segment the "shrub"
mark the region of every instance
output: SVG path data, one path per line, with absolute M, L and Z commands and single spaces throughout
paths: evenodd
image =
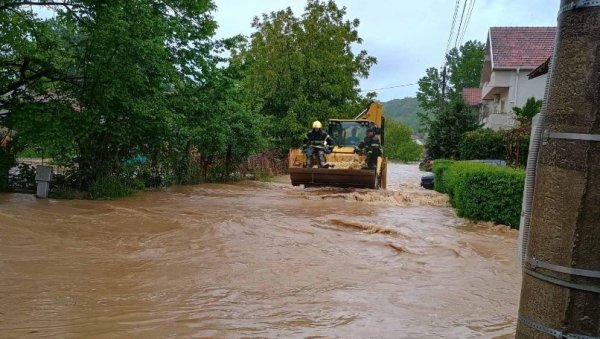
M 524 167 L 526 166 L 528 155 L 528 151 L 530 139 L 529 131 L 521 128 L 515 128 L 515 129 L 504 131 L 502 133 L 506 152 L 505 158 L 509 165 L 513 166 Z
M 14 171 L 11 171 L 11 175 L 9 178 L 9 188 L 17 192 L 35 192 L 36 188 L 36 168 L 32 165 L 24 163 L 19 163 L 17 167 Z
M 444 172 L 455 162 L 452 160 L 440 159 L 434 161 L 433 167 L 433 171 L 435 178 L 434 186 L 435 190 L 441 193 L 448 193 L 448 188 L 445 181 L 445 177 Z
M 460 156 L 462 160 L 485 159 L 498 159 L 505 160 L 506 154 L 506 149 L 502 133 L 497 132 L 487 129 L 479 129 L 463 134 L 460 144 Z
M 468 162 L 457 162 L 450 165 L 441 172 L 441 178 L 436 172 L 435 185 L 437 190 L 439 180 L 441 179 L 443 190 L 450 195 L 452 204 L 456 209 L 459 216 L 477 220 L 486 220 L 508 225 L 514 228 L 518 228 L 522 204 L 522 195 L 525 177 L 525 171 L 521 169 L 516 169 L 485 164 Z M 446 166 L 442 162 L 442 167 Z
M 0 191 L 4 191 L 8 190 L 9 186 L 9 172 L 10 168 L 12 168 L 15 163 L 15 159 L 13 155 L 9 152 L 4 149 L 5 148 L 0 147 Z
M 130 195 L 134 192 L 127 185 L 122 182 L 122 180 L 117 177 L 113 176 L 106 176 L 98 179 L 91 184 L 89 190 L 90 196 L 92 199 L 103 200 L 107 200 L 125 197 Z

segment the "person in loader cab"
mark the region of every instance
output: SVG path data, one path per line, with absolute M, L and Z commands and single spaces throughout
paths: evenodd
M 306 134 L 304 141 L 304 152 L 307 158 L 307 167 L 310 168 L 313 166 L 313 155 L 317 155 L 319 167 L 324 168 L 328 168 L 329 166 L 326 162 L 325 156 L 325 152 L 326 146 L 330 146 L 333 145 L 333 140 L 327 133 L 322 130 L 322 124 L 318 121 L 314 121 L 312 125 L 312 130 Z
M 346 144 L 349 145 L 357 145 L 360 143 L 360 139 L 357 136 L 357 128 L 352 128 L 351 132 L 351 136 L 346 139 Z
M 372 127 L 367 130 L 367 135 L 364 139 L 364 141 L 359 144 L 358 149 L 359 153 L 366 154 L 366 164 L 369 169 L 375 169 L 377 165 L 377 158 L 382 155 L 382 151 L 381 146 L 379 138 L 375 135 L 375 131 Z

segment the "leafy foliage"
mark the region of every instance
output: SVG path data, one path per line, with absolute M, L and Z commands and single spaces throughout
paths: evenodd
M 445 173 L 450 167 L 454 162 L 453 160 L 442 159 L 438 159 L 434 161 L 433 167 L 433 171 L 435 178 L 434 189 L 441 193 L 449 193 L 450 189 L 447 184 L 446 181 Z
M 6 149 L 0 146 L 0 191 L 6 191 L 9 187 L 9 171 L 11 167 L 15 165 L 15 159 L 13 154 Z
M 479 130 L 470 131 L 464 134 L 460 143 L 460 157 L 462 160 L 483 159 L 497 159 L 506 160 L 506 147 L 505 147 L 503 134 L 489 129 L 477 129 Z
M 484 56 L 484 45 L 476 41 L 468 41 L 462 47 L 452 49 L 446 56 L 447 69 L 440 71 L 433 67 L 427 69 L 425 76 L 419 80 L 419 90 L 416 95 L 420 105 L 425 111 L 419 114 L 422 130 L 428 134 L 426 148 L 429 155 L 433 157 L 458 158 L 460 139 L 463 133 L 479 128 L 477 113 L 465 103 L 462 97 L 463 89 L 469 87 L 478 87 Z M 444 85 L 444 73 L 448 83 Z
M 436 158 L 445 158 L 458 159 L 460 156 L 460 144 L 464 133 L 478 129 L 480 125 L 477 112 L 461 100 L 456 102 L 452 102 L 451 106 L 440 111 L 430 124 L 429 131 L 426 142 L 426 148 L 429 156 Z
M 482 67 L 484 59 L 484 50 L 485 46 L 482 42 L 476 41 L 468 41 L 459 48 L 454 48 L 446 55 L 446 59 L 448 67 L 449 91 L 451 99 L 462 95 L 463 89 L 475 87 L 479 87 Z
M 415 143 L 412 139 L 412 130 L 407 126 L 392 120 L 386 120 L 385 133 L 385 154 L 389 159 L 407 162 L 417 161 L 421 158 L 423 151 L 423 147 Z
M 258 111 L 243 83 L 245 69 L 236 63 L 219 69 L 217 52 L 236 47 L 241 39 L 235 38 L 216 42 L 212 40 L 217 25 L 210 13 L 216 8 L 211 0 L 191 1 L 176 1 L 128 0 L 117 4 L 87 0 L 48 3 L 56 16 L 48 19 L 38 17 L 34 8 L 42 3 L 25 6 L 20 0 L 0 3 L 0 17 L 4 29 L 0 37 L 0 72 L 4 75 L 0 82 L 0 107 L 10 112 L 0 124 L 17 132 L 15 140 L 20 149 L 41 149 L 57 163 L 68 164 L 76 159 L 77 183 L 83 190 L 117 186 L 117 180 L 128 187 L 152 186 L 178 182 L 195 182 L 208 179 L 208 174 L 217 163 L 224 163 L 219 179 L 226 179 L 245 158 L 266 146 L 264 132 L 265 120 Z M 143 169 L 132 170 L 129 164 L 135 157 L 144 159 Z
M 502 131 L 503 140 L 505 151 L 505 159 L 510 166 L 519 167 L 525 167 L 527 162 L 529 148 L 530 136 L 529 129 L 522 126 L 510 130 Z
M 434 112 L 440 110 L 442 103 L 442 76 L 437 68 L 431 67 L 426 70 L 426 75 L 418 81 L 419 90 L 416 96 L 419 103 L 419 106 L 428 112 Z
M 252 34 L 250 43 L 236 54 L 235 59 L 247 69 L 246 85 L 262 115 L 270 119 L 267 132 L 282 151 L 300 144 L 302 134 L 308 129 L 311 121 L 318 119 L 324 121 L 332 117 L 341 118 L 354 116 L 367 102 L 360 94 L 358 88 L 358 78 L 368 76 L 370 67 L 377 61 L 363 50 L 355 54 L 351 46 L 363 43 L 357 32 L 359 20 L 355 19 L 351 21 L 345 19 L 346 11 L 344 7 L 340 8 L 332 1 L 309 0 L 301 17 L 296 17 L 290 8 L 256 17 L 252 25 L 257 31 Z
M 19 163 L 17 166 L 16 171 L 10 176 L 9 181 L 9 187 L 12 191 L 23 192 L 34 192 L 36 189 L 36 170 L 34 166 L 24 163 Z
M 94 181 L 90 186 L 90 195 L 92 199 L 103 200 L 107 200 L 125 197 L 131 195 L 133 192 L 133 190 L 123 183 L 118 177 L 114 176 L 108 176 L 106 177 L 101 177 Z
M 523 107 L 514 107 L 513 110 L 518 121 L 525 124 L 530 123 L 535 115 L 540 112 L 543 104 L 543 100 L 538 100 L 534 97 L 530 97 L 526 102 Z
M 518 228 L 522 204 L 522 195 L 525 177 L 524 170 L 467 162 L 456 162 L 440 174 L 436 174 L 435 182 L 437 186 L 440 179 L 447 184 L 446 191 L 451 195 L 451 202 L 457 210 L 459 216 L 479 220 L 491 221 L 508 225 L 514 228 Z

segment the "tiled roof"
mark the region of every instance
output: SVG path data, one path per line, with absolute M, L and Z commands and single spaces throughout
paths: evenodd
M 482 90 L 479 88 L 464 88 L 463 91 L 463 97 L 466 103 L 472 106 L 476 106 L 480 104 L 482 100 Z
M 554 43 L 556 32 L 556 27 L 491 27 L 488 42 L 491 48 L 493 68 L 510 68 L 525 67 L 534 69 L 548 59 L 551 55 Z

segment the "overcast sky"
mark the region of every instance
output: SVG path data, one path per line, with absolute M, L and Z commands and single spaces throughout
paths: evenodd
M 372 67 L 370 77 L 361 81 L 361 89 L 366 90 L 415 83 L 423 76 L 426 68 L 434 66 L 439 67 L 442 63 L 448 40 L 456 1 L 450 0 L 421 0 L 417 1 L 401 0 L 336 0 L 337 5 L 347 7 L 347 19 L 359 18 L 361 23 L 357 31 L 364 41 L 359 47 L 378 59 L 378 63 Z M 489 26 L 555 26 L 560 0 L 476 0 L 473 10 L 463 41 L 474 40 L 485 42 Z M 219 25 L 217 38 L 229 37 L 237 34 L 250 35 L 253 31 L 250 25 L 254 16 L 290 7 L 298 17 L 302 13 L 306 2 L 302 0 L 215 0 L 218 8 L 214 15 Z M 418 86 L 407 86 L 377 91 L 378 99 L 383 101 L 415 95 Z M 457 23 L 460 17 L 465 0 L 461 0 Z

